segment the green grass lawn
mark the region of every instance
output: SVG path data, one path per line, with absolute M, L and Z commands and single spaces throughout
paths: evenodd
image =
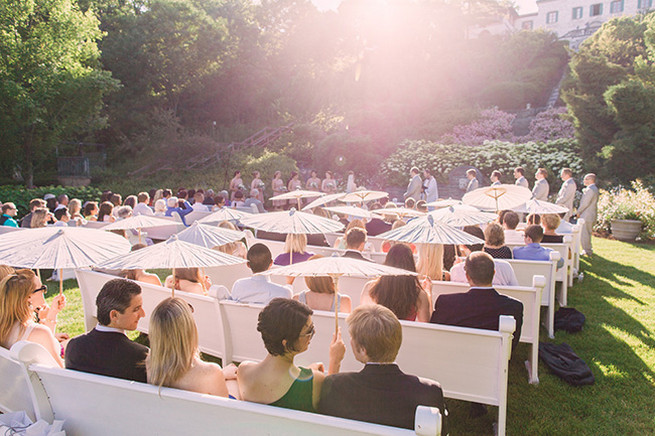
M 581 266 L 585 276 L 584 281 L 569 288 L 569 306 L 580 310 L 587 318 L 583 331 L 576 334 L 557 332 L 553 342 L 569 344 L 590 367 L 597 381 L 593 386 L 573 387 L 551 374 L 542 362 L 539 366 L 539 385 L 530 385 L 527 381 L 527 372 L 524 365 L 529 350 L 527 344 L 519 344 L 510 363 L 507 424 L 508 435 L 566 435 L 655 434 L 655 245 L 640 245 L 593 238 L 595 254 L 591 260 L 583 258 Z M 447 402 L 450 411 L 449 426 L 451 435 L 476 435 L 493 434 L 492 425 L 496 416 L 496 408 L 490 407 L 487 415 L 472 420 L 468 416 L 468 403 L 451 400 Z M 76 282 L 72 280 L 65 282 L 67 308 L 60 314 L 58 329 L 73 336 L 83 332 L 83 311 Z M 56 284 L 49 283 L 49 297 L 59 291 Z M 551 341 L 542 327 L 541 341 Z

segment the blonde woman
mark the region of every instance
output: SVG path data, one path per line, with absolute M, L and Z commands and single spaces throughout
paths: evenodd
M 418 253 L 419 259 L 417 265 L 417 271 L 419 275 L 427 277 L 431 280 L 441 281 L 443 280 L 447 281 L 450 280 L 450 276 L 448 272 L 443 271 L 443 256 L 444 248 L 442 244 L 418 244 Z
M 307 236 L 304 234 L 287 234 L 284 248 L 284 252 L 277 256 L 274 261 L 275 265 L 283 266 L 303 262 L 309 259 L 313 254 L 306 251 L 307 243 Z
M 308 289 L 300 293 L 293 296 L 293 299 L 305 304 L 313 310 L 318 310 L 334 312 L 335 294 L 336 291 L 333 279 L 329 277 L 313 277 L 309 276 L 304 278 Z M 352 304 L 350 296 L 337 293 L 337 311 L 343 313 L 350 313 Z M 308 259 L 311 260 L 324 257 L 319 255 L 314 255 Z
M 512 251 L 505 243 L 505 232 L 503 228 L 500 224 L 494 222 L 487 225 L 484 231 L 485 241 L 483 250 L 494 258 L 497 259 L 513 259 Z
M 221 252 L 245 259 L 247 258 L 247 249 L 245 245 L 242 241 L 236 241 L 234 242 L 228 243 L 220 246 L 212 247 L 214 249 Z M 233 224 L 228 221 L 224 221 L 219 224 L 219 227 L 228 229 L 238 231 L 237 227 Z
M 170 387 L 199 393 L 224 397 L 228 397 L 228 390 L 223 372 L 220 366 L 215 363 L 205 362 L 200 359 L 198 344 L 198 332 L 189 304 L 180 298 L 167 298 L 157 305 L 150 319 L 149 329 L 150 351 L 146 360 L 147 382 L 160 387 Z
M 541 225 L 544 229 L 544 235 L 542 239 L 541 243 L 563 243 L 563 235 L 557 235 L 556 230 L 560 225 L 561 221 L 560 217 L 556 214 L 545 214 L 541 216 Z
M 163 195 L 164 190 L 160 188 L 156 190 L 154 195 L 151 200 L 152 205 L 154 206 L 158 199 L 159 200 L 164 198 Z
M 149 273 L 141 269 L 133 269 L 131 270 L 122 270 L 121 276 L 127 279 L 140 282 L 147 283 L 158 286 L 162 286 L 161 280 L 159 278 L 156 274 Z M 148 247 L 144 244 L 134 244 L 131 249 L 132 252 L 141 249 Z
M 3 278 L 0 282 L 0 346 L 8 349 L 18 341 L 27 341 L 40 344 L 45 348 L 59 366 L 64 367 L 61 359 L 62 349 L 53 332 L 56 322 L 56 315 L 58 311 L 64 304 L 63 296 L 53 303 L 53 307 L 49 309 L 48 317 L 49 323 L 43 322 L 47 325 L 36 324 L 33 319 L 34 314 L 33 295 L 44 292 L 44 287 L 36 275 L 30 270 L 20 270 L 15 274 L 11 274 Z
M 30 224 L 31 228 L 39 228 L 46 227 L 49 219 L 53 216 L 51 212 L 49 212 L 47 208 L 38 208 L 33 211 Z
M 212 285 L 211 279 L 207 276 L 203 276 L 201 273 L 200 268 L 179 268 L 175 270 L 175 281 L 172 275 L 168 276 L 165 281 L 165 287 L 172 288 L 174 284 L 175 289 L 185 292 L 202 295 L 207 295 L 207 292 Z

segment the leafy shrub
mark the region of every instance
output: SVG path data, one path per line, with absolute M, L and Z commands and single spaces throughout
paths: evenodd
M 641 180 L 636 180 L 631 183 L 632 190 L 620 186 L 610 191 L 601 190 L 598 205 L 598 220 L 594 229 L 607 233 L 610 231 L 611 223 L 612 219 L 629 219 L 642 221 L 643 226 L 640 239 L 655 239 L 655 198 L 651 192 L 646 188 Z
M 515 139 L 513 134 L 512 125 L 515 115 L 504 112 L 496 108 L 492 108 L 481 111 L 478 119 L 468 124 L 455 126 L 451 134 L 444 135 L 439 142 L 451 144 L 459 144 L 471 146 L 481 145 L 487 140 L 499 140 L 512 141 Z
M 92 187 L 73 187 L 51 186 L 46 186 L 28 189 L 23 186 L 8 185 L 4 185 L 0 187 L 0 201 L 5 202 L 14 202 L 18 210 L 19 216 L 23 216 L 29 212 L 28 206 L 30 201 L 35 198 L 42 198 L 49 193 L 57 196 L 61 194 L 67 194 L 70 199 L 77 198 L 83 202 L 88 201 L 96 201 L 100 198 L 101 192 L 98 188 Z

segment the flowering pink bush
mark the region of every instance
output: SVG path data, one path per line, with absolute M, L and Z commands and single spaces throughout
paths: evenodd
M 573 124 L 564 117 L 568 110 L 564 107 L 552 108 L 538 114 L 530 123 L 530 131 L 528 135 L 520 138 L 520 142 L 535 141 L 541 141 L 543 142 L 558 139 L 564 139 L 573 138 L 575 134 L 575 129 Z
M 515 115 L 504 112 L 495 107 L 481 111 L 480 118 L 466 125 L 459 125 L 454 127 L 452 133 L 444 135 L 439 142 L 446 144 L 458 144 L 472 146 L 482 145 L 487 140 L 500 140 L 510 142 L 515 142 L 515 137 L 512 129 L 512 125 Z

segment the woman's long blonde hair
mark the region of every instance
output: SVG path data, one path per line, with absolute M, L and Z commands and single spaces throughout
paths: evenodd
M 167 298 L 157 305 L 151 316 L 149 326 L 150 351 L 147 360 L 148 382 L 153 385 L 169 387 L 189 371 L 195 358 L 199 356 L 198 343 L 198 331 L 189 304 L 180 298 Z
M 444 249 L 442 244 L 418 244 L 418 251 L 419 259 L 417 265 L 417 271 L 420 275 L 424 275 L 428 277 L 432 280 L 442 280 L 443 276 L 443 253 Z
M 0 280 L 1 280 L 9 275 L 13 274 L 15 273 L 15 269 L 13 267 L 2 264 L 0 264 Z
M 10 333 L 15 324 L 19 323 L 19 336 L 23 333 L 26 325 L 32 315 L 29 303 L 29 299 L 34 289 L 33 279 L 35 275 L 31 270 L 22 270 L 15 274 L 11 274 L 0 280 L 0 344 L 5 344 Z
M 287 234 L 285 241 L 284 250 L 285 253 L 295 252 L 296 253 L 304 253 L 307 246 L 307 236 L 304 234 Z

